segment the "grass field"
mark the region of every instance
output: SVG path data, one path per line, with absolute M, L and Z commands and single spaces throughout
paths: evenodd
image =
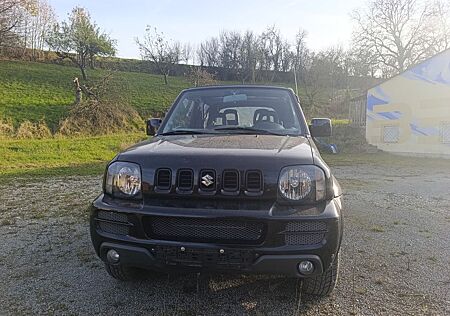
M 21 122 L 26 120 L 37 121 L 43 119 L 53 131 L 58 123 L 74 100 L 74 95 L 72 82 L 73 78 L 80 76 L 79 70 L 74 67 L 18 61 L 0 61 L 0 118 L 11 119 L 16 126 Z M 161 76 L 143 73 L 121 72 L 115 72 L 111 83 L 113 91 L 120 91 L 125 99 L 145 117 L 155 112 L 162 111 L 168 107 L 181 90 L 190 86 L 189 82 L 180 77 L 169 77 L 169 85 L 165 85 Z M 88 70 L 89 81 L 95 81 L 107 74 L 106 70 Z
M 0 178 L 27 175 L 44 175 L 99 174 L 104 170 L 105 163 L 111 159 L 121 150 L 141 140 L 147 138 L 143 132 L 136 134 L 122 134 L 92 137 L 77 137 L 65 138 L 61 137 L 38 140 L 32 139 L 0 139 Z

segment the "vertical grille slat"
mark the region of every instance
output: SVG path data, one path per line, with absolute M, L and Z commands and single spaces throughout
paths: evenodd
M 179 170 L 178 175 L 177 185 L 177 189 L 185 191 L 188 191 L 193 189 L 193 171 L 188 169 L 182 169 L 184 170 Z
M 253 192 L 257 192 L 262 191 L 262 176 L 261 172 L 257 171 L 249 171 L 247 172 L 246 181 L 246 189 L 249 191 Z
M 225 191 L 234 192 L 239 190 L 239 172 L 236 170 L 227 170 L 223 172 L 223 188 Z
M 169 169 L 158 169 L 156 173 L 155 183 L 155 187 L 160 190 L 169 190 L 171 186 L 171 170 Z

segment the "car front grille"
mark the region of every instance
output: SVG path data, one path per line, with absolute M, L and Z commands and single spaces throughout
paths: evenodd
M 263 194 L 264 184 L 264 180 L 262 172 L 258 170 L 254 170 L 240 171 L 236 169 L 227 169 L 222 172 L 211 169 L 203 169 L 198 172 L 191 169 L 184 168 L 176 170 L 172 170 L 168 168 L 161 168 L 156 170 L 154 182 L 154 190 L 159 193 L 165 193 L 176 192 L 182 194 L 193 193 L 195 188 L 201 194 L 210 195 L 220 191 L 224 195 L 237 195 L 241 192 L 245 192 L 247 195 L 256 196 Z M 176 174 L 175 182 L 172 179 L 172 174 Z
M 144 227 L 149 238 L 154 239 L 176 241 L 207 242 L 234 243 L 257 244 L 261 242 L 264 237 L 265 225 L 261 222 L 246 220 L 220 219 L 194 218 L 172 217 L 158 216 L 144 218 Z
M 305 221 L 301 222 L 288 222 L 285 228 L 285 245 L 294 245 L 298 246 L 309 245 L 314 245 L 322 243 L 324 239 L 327 232 L 327 226 L 325 222 L 315 221 Z

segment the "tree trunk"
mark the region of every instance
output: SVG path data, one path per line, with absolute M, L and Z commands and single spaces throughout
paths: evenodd
M 164 81 L 165 85 L 168 85 L 168 77 L 167 79 L 168 76 L 165 72 L 164 74 Z
M 89 57 L 89 61 L 90 67 L 91 69 L 95 69 L 95 56 L 92 54 L 90 54 Z
M 75 105 L 79 104 L 81 102 L 82 98 L 82 91 L 79 82 L 78 78 L 74 78 L 73 82 L 75 87 Z
M 69 59 L 76 65 L 78 66 L 82 74 L 83 80 L 87 80 L 87 76 L 85 70 L 82 63 L 79 62 L 76 57 L 71 56 L 69 53 L 61 52 L 56 52 L 57 55 L 62 59 L 68 58 Z
M 84 68 L 82 65 L 79 65 L 79 67 L 81 71 L 83 79 L 83 80 L 87 80 L 87 76 Z

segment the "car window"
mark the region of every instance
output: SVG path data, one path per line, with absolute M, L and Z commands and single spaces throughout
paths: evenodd
M 288 91 L 280 89 L 266 89 L 262 88 L 240 89 L 234 90 L 217 88 L 213 89 L 196 90 L 185 92 L 173 106 L 172 110 L 161 133 L 166 133 L 178 130 L 190 130 L 215 131 L 219 128 L 230 130 L 234 128 L 252 128 L 267 131 L 277 131 L 283 134 L 302 134 L 299 117 L 295 108 L 296 104 Z

